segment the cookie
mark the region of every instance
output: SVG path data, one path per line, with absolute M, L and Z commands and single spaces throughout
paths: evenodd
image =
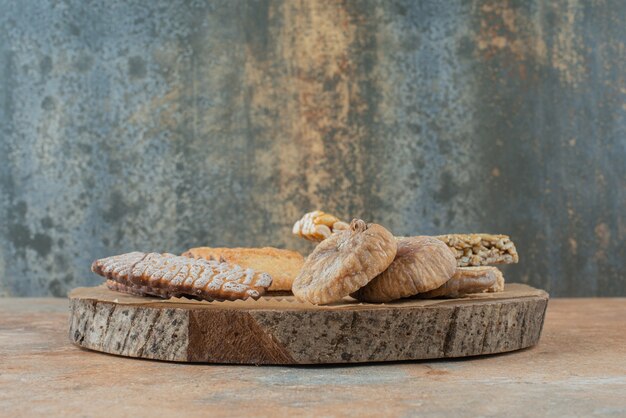
M 271 291 L 291 291 L 292 284 L 294 280 L 299 273 L 304 263 L 304 258 L 299 252 L 270 247 L 258 248 L 221 248 L 199 247 L 192 248 L 181 255 L 194 258 L 221 260 L 247 268 L 251 268 L 256 271 L 268 273 L 272 278 L 272 284 L 268 290 Z
M 107 286 L 112 289 L 139 295 L 157 296 L 164 298 L 184 296 L 208 301 L 217 300 L 258 299 L 271 284 L 272 278 L 267 273 L 258 273 L 251 269 L 245 269 L 240 266 L 212 260 L 196 259 L 169 254 L 134 252 L 100 259 L 93 262 L 92 271 L 108 279 Z
M 311 241 L 320 242 L 327 238 L 333 233 L 337 231 L 345 230 L 348 228 L 348 224 L 341 221 L 336 217 L 319 210 L 316 210 L 305 214 L 302 218 L 295 223 L 292 229 L 293 234 Z

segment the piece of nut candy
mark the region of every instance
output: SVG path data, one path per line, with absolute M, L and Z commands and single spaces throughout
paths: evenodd
M 454 250 L 458 267 L 473 266 L 482 266 L 490 264 L 510 264 L 519 262 L 519 257 L 515 246 L 510 237 L 505 235 L 485 234 L 445 234 L 436 237 Z
M 425 236 L 398 238 L 398 247 L 396 257 L 388 268 L 369 283 L 351 295 L 358 300 L 368 302 L 387 302 L 412 296 L 438 288 L 450 279 L 456 271 L 456 262 L 453 252 L 442 242 L 434 238 Z
M 451 279 L 438 288 L 427 292 L 418 294 L 418 298 L 432 298 L 439 297 L 452 298 L 461 297 L 471 293 L 498 292 L 504 291 L 504 278 L 502 272 L 495 267 L 487 266 L 480 266 L 478 267 L 459 267 Z
M 380 225 L 374 224 L 366 224 L 363 220 L 354 219 L 346 230 L 338 231 L 320 243 L 307 258 L 300 273 L 293 283 L 292 291 L 298 300 L 315 304 L 326 304 L 336 302 L 367 284 L 370 280 L 386 269 L 392 262 L 396 254 L 396 241 L 391 233 Z
M 292 229 L 293 234 L 312 241 L 319 242 L 329 237 L 334 232 L 342 230 L 345 230 L 350 226 L 346 223 L 341 221 L 336 217 L 319 210 L 316 210 L 305 214 L 302 218 L 295 223 Z

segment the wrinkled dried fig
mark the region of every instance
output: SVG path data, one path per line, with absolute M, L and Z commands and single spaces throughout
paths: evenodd
M 388 267 L 396 255 L 396 240 L 390 232 L 378 224 L 367 224 L 361 220 L 356 219 L 351 222 L 348 229 L 336 232 L 319 244 L 307 258 L 300 273 L 293 283 L 292 290 L 297 299 L 315 304 L 325 304 L 335 302 L 339 300 L 362 287 Z
M 360 301 L 373 302 L 387 302 L 398 299 L 412 296 L 438 288 L 450 279 L 456 271 L 456 260 L 451 250 L 442 242 L 435 238 L 423 236 L 401 238 L 397 240 L 398 247 L 396 257 L 389 267 L 365 286 L 351 295 Z
M 460 267 L 451 279 L 438 288 L 418 295 L 419 298 L 430 298 L 441 297 L 452 298 L 461 297 L 471 293 L 500 292 L 504 290 L 504 279 L 501 271 L 495 267 L 483 266 L 478 267 Z

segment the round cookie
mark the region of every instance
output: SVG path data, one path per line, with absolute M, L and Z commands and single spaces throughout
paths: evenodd
M 333 234 L 319 244 L 307 258 L 300 273 L 293 283 L 292 290 L 298 300 L 315 304 L 326 304 L 339 301 L 344 297 L 364 286 L 371 280 L 385 270 L 395 258 L 397 245 L 396 241 L 392 234 L 382 226 L 375 224 L 367 224 L 362 220 L 354 219 L 348 228 Z
M 295 278 L 299 273 L 304 263 L 304 259 L 302 255 L 295 251 L 280 249 L 271 247 L 257 248 L 224 248 L 199 247 L 192 248 L 181 255 L 188 257 L 219 260 L 223 260 L 231 264 L 239 265 L 245 268 L 251 268 L 256 271 L 268 273 L 272 278 L 272 284 L 267 291 L 291 291 L 291 287 Z
M 411 296 L 439 288 L 453 276 L 457 268 L 455 256 L 448 246 L 436 238 L 424 236 L 397 238 L 397 254 L 395 259 L 387 269 L 363 287 L 350 295 L 361 301 L 370 302 L 386 302 Z

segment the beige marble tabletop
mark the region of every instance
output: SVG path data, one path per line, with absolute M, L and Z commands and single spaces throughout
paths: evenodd
M 80 349 L 70 344 L 67 333 L 68 303 L 65 299 L 0 299 L 0 416 L 134 416 L 303 416 L 580 416 L 626 416 L 626 299 L 550 299 L 542 337 L 536 347 L 512 353 L 463 359 L 341 366 L 274 367 L 184 364 L 124 358 Z

